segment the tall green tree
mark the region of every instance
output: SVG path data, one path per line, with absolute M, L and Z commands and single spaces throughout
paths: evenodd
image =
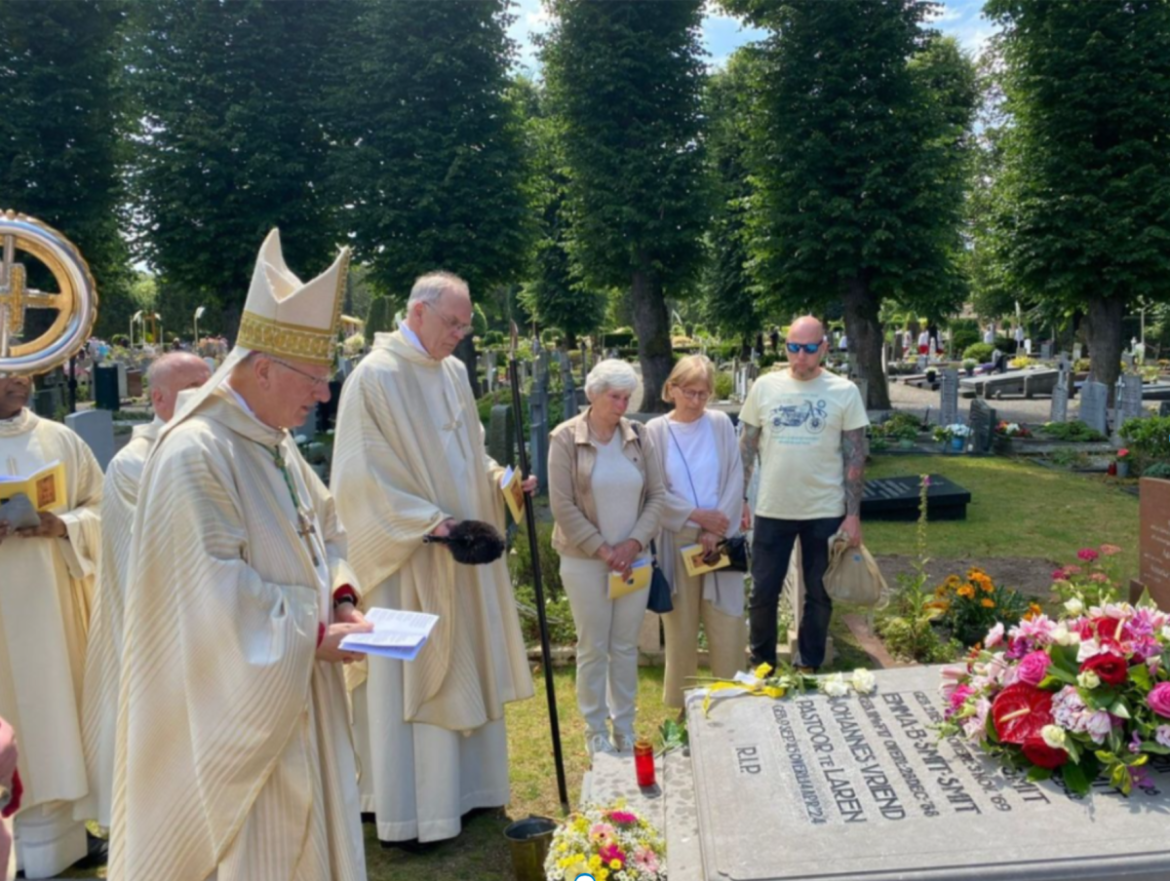
M 1086 4 L 1075 0 L 989 0 L 984 11 L 1002 27 L 1005 109 L 1012 123 L 1004 135 L 998 221 L 1000 245 L 1011 275 L 1031 299 L 1085 309 L 1093 378 L 1112 388 L 1119 371 L 1122 316 L 1141 298 L 1152 302 L 1170 299 L 1166 280 L 1170 275 L 1170 5 L 1162 0 L 1124 0 Z
M 954 56 L 943 52 L 935 60 L 924 55 L 935 44 L 923 21 L 932 4 L 909 0 L 723 0 L 723 5 L 770 32 L 758 69 L 759 111 L 752 135 L 753 175 L 752 249 L 758 281 L 773 290 L 787 308 L 823 311 L 832 303 L 842 303 L 856 373 L 868 381 L 869 407 L 888 408 L 889 398 L 881 367 L 882 331 L 878 315 L 884 299 L 921 304 L 955 300 L 961 292 L 958 267 L 961 191 L 956 192 L 962 128 L 972 112 L 973 94 L 965 108 L 950 103 L 959 90 L 945 91 L 955 84 L 936 69 Z
M 140 209 L 137 228 L 139 250 L 168 284 L 190 291 L 209 309 L 205 329 L 235 333 L 258 248 L 270 228 L 279 226 L 288 266 L 306 277 L 324 269 L 336 251 L 339 237 L 334 206 L 325 193 L 325 162 L 329 141 L 319 121 L 321 85 L 330 73 L 324 47 L 345 38 L 352 5 L 342 0 L 315 0 L 311 3 L 265 2 L 261 0 L 154 0 L 133 6 L 134 28 L 129 44 L 129 80 L 140 103 L 144 124 L 132 181 Z
M 126 8 L 119 0 L 77 0 L 65 3 L 48 3 L 37 0 L 6 0 L 0 4 L 0 207 L 34 216 L 56 228 L 74 242 L 91 267 L 100 296 L 98 332 L 108 335 L 124 329 L 133 310 L 129 290 L 132 279 L 126 243 L 121 234 L 125 200 L 121 176 L 126 157 L 127 101 L 120 83 L 118 49 Z M 47 313 L 35 310 L 29 314 L 30 335 L 43 331 Z M 34 274 L 35 284 L 55 289 L 52 280 Z M 23 259 L 34 270 L 36 261 Z
M 619 3 L 584 0 L 544 0 L 555 19 L 540 49 L 568 176 L 567 204 L 571 219 L 568 248 L 583 281 L 598 288 L 629 288 L 644 383 L 643 409 L 664 409 L 658 392 L 673 367 L 665 296 L 682 296 L 693 286 L 703 258 L 702 237 L 708 215 L 700 102 L 704 73 L 699 37 L 702 0 L 673 0 L 667 3 Z
M 576 349 L 578 336 L 592 333 L 602 326 L 608 305 L 608 293 L 589 288 L 575 272 L 569 253 L 569 217 L 566 201 L 567 180 L 559 153 L 554 121 L 546 111 L 547 97 L 533 85 L 524 84 L 527 92 L 525 123 L 527 146 L 531 159 L 532 203 L 539 216 L 538 230 L 529 280 L 520 293 L 520 301 L 540 325 L 559 328 L 564 335 L 563 344 L 567 350 Z
M 764 317 L 769 305 L 751 274 L 747 216 L 751 194 L 747 148 L 747 140 L 752 111 L 750 73 L 754 49 L 741 49 L 732 56 L 726 69 L 712 75 L 704 91 L 704 111 L 708 121 L 708 157 L 712 167 L 716 197 L 707 242 L 710 258 L 702 273 L 703 314 L 707 322 L 724 335 L 740 339 L 745 350 L 751 346 L 755 334 L 764 331 Z
M 338 61 L 344 76 L 330 103 L 340 142 L 331 164 L 333 189 L 350 208 L 346 218 L 359 257 L 369 264 L 371 281 L 398 303 L 404 302 L 415 277 L 428 271 L 445 268 L 467 279 L 474 298 L 486 296 L 491 288 L 517 280 L 528 260 L 532 225 L 526 194 L 521 125 L 514 104 L 508 100 L 508 72 L 517 51 L 506 30 L 511 21 L 507 0 L 450 0 L 422 3 L 407 0 L 360 0 L 354 40 Z

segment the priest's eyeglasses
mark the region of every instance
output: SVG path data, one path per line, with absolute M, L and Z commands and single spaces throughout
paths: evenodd
M 296 367 L 289 363 L 281 359 L 274 356 L 269 356 L 270 360 L 284 367 L 313 381 L 313 386 L 314 390 L 319 386 L 327 386 L 330 380 L 331 376 L 319 377 Z
M 816 354 L 820 347 L 823 341 L 819 341 L 814 343 L 803 343 L 787 342 L 786 347 L 789 352 L 794 354 L 798 353 L 802 350 L 808 354 Z
M 424 301 L 424 304 L 433 310 L 447 326 L 452 332 L 457 333 L 461 336 L 465 336 L 473 331 L 473 326 L 469 324 L 463 324 L 457 319 L 444 314 L 435 306 L 429 302 Z

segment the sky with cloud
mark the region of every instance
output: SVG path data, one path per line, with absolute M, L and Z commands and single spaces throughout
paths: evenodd
M 995 28 L 981 15 L 983 0 L 944 0 L 940 13 L 933 23 L 942 33 L 956 37 L 963 47 L 976 55 Z M 704 43 L 712 66 L 722 66 L 736 48 L 762 37 L 764 32 L 743 25 L 738 19 L 724 14 L 710 3 L 703 24 Z M 520 66 L 530 73 L 536 73 L 539 66 L 531 36 L 546 31 L 548 24 L 548 16 L 539 0 L 517 0 L 513 9 L 516 19 L 509 32 L 520 48 Z

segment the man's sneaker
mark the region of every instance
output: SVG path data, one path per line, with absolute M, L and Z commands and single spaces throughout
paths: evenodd
M 594 733 L 586 736 L 586 747 L 589 755 L 592 756 L 601 753 L 613 755 L 618 753 L 606 733 Z
M 613 735 L 613 744 L 614 748 L 619 755 L 632 755 L 636 738 L 634 734 L 630 732 L 625 732 L 615 731 Z

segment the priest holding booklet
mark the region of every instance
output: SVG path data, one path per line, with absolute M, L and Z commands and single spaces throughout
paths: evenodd
M 483 431 L 465 368 L 452 352 L 470 331 L 473 308 L 467 283 L 449 272 L 431 272 L 417 279 L 408 298 L 406 318 L 397 332 L 376 334 L 372 349 L 346 381 L 339 405 L 331 485 L 349 537 L 349 557 L 365 590 L 369 606 L 438 615 L 428 641 L 412 662 L 370 655 L 366 682 L 351 668 L 355 738 L 363 769 L 362 809 L 375 815 L 378 837 L 384 845 L 416 850 L 461 833 L 463 815 L 475 809 L 503 807 L 510 799 L 504 704 L 533 696 L 533 687 L 507 566 L 501 557 L 477 566 L 458 563 L 447 548 L 425 538 L 447 538 L 455 524 L 479 520 L 502 532 L 504 521 L 503 469 L 486 454 Z
M 638 655 L 637 640 L 649 595 L 646 565 L 650 542 L 658 530 L 663 503 L 663 489 L 657 460 L 642 442 L 643 429 L 623 416 L 639 380 L 631 366 L 622 360 L 610 359 L 599 362 L 586 377 L 585 391 L 590 404 L 589 410 L 562 423 L 552 432 L 549 456 L 550 504 L 555 521 L 552 544 L 561 556 L 560 572 L 570 603 L 577 632 L 577 701 L 587 727 L 586 744 L 589 753 L 629 753 L 633 748 Z M 627 593 L 615 588 L 611 572 L 645 586 Z M 637 568 L 642 579 L 632 579 Z
M 15 817 L 16 856 L 28 879 L 57 875 L 88 854 L 85 825 L 73 819 L 73 803 L 87 795 L 88 783 L 81 741 L 81 698 L 89 617 L 100 544 L 99 512 L 103 483 L 101 468 L 84 440 L 62 424 L 40 418 L 27 408 L 32 380 L 23 376 L 0 376 L 0 477 L 31 477 L 55 462 L 63 466 L 63 481 L 49 482 L 25 494 L 29 523 L 19 525 L 0 518 L 0 714 L 12 724 L 20 745 L 19 772 L 25 787 L 22 809 Z M 8 496 L 0 484 L 0 500 Z M 52 497 L 63 488 L 63 498 Z
M 671 413 L 653 419 L 647 424 L 648 449 L 664 475 L 665 499 L 658 548 L 660 565 L 673 589 L 673 610 L 663 616 L 666 653 L 664 703 L 669 707 L 683 708 L 683 691 L 697 671 L 698 629 L 701 620 L 708 639 L 711 675 L 730 679 L 743 664 L 746 635 L 744 620 L 744 573 L 724 568 L 691 575 L 679 552 L 699 544 L 708 559 L 719 555 L 718 542 L 739 534 L 747 519 L 742 464 L 735 429 L 726 413 L 706 408 L 714 389 L 714 367 L 706 357 L 692 354 L 679 360 L 663 387 L 663 399 L 675 405 Z

